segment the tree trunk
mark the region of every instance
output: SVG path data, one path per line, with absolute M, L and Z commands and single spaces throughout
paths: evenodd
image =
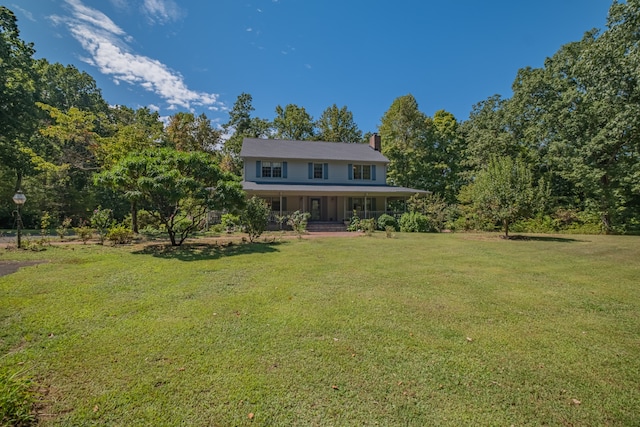
M 504 233 L 504 238 L 507 239 L 509 239 L 509 224 L 508 220 L 503 220 L 503 224 L 505 235 Z

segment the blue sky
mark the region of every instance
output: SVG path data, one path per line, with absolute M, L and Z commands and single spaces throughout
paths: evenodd
M 362 131 L 376 131 L 382 116 L 396 97 L 411 93 L 428 116 L 441 109 L 452 112 L 460 122 L 467 119 L 473 105 L 496 93 L 509 98 L 517 70 L 527 66 L 539 67 L 564 44 L 581 39 L 585 31 L 605 26 L 610 0 L 461 0 L 457 1 L 405 0 L 11 0 L 4 4 L 16 13 L 22 39 L 35 44 L 36 57 L 74 66 L 93 75 L 107 102 L 137 108 L 147 105 L 165 117 L 179 111 L 203 112 L 215 123 L 224 123 L 239 93 L 251 93 L 256 116 L 273 120 L 275 107 L 292 103 L 304 107 L 316 120 L 329 105 L 347 106 Z

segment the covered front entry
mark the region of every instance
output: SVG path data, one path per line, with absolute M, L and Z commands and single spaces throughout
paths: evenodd
M 339 220 L 337 209 L 337 197 L 333 196 L 308 196 L 303 199 L 309 203 L 304 203 L 310 215 L 309 220 L 312 221 L 333 222 Z

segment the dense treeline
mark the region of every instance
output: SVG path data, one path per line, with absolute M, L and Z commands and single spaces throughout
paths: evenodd
M 519 227 L 533 231 L 550 231 L 578 226 L 595 232 L 631 232 L 640 229 L 640 0 L 612 3 L 605 30 L 587 32 L 582 40 L 563 46 L 539 68 L 520 69 L 515 79 L 511 99 L 495 95 L 474 105 L 467 121 L 459 122 L 452 114 L 441 110 L 430 117 L 421 112 L 413 95 L 397 97 L 380 121 L 383 153 L 389 158 L 388 183 L 432 191 L 429 200 L 418 203 L 424 211 L 437 210 L 448 226 L 460 228 L 490 228 L 499 223 L 507 228 L 519 220 Z M 14 223 L 11 195 L 21 187 L 30 198 L 23 211 L 26 226 L 35 226 L 45 210 L 57 221 L 72 217 L 77 224 L 98 206 L 112 208 L 117 219 L 131 214 L 134 220 L 139 209 L 163 210 L 150 202 L 147 171 L 198 160 L 212 165 L 209 175 L 193 179 L 193 188 L 182 188 L 180 195 L 194 198 L 196 185 L 212 181 L 229 193 L 229 201 L 237 198 L 241 143 L 244 136 L 359 143 L 371 136 L 360 131 L 347 107 L 329 106 L 316 121 L 304 108 L 296 105 L 276 106 L 273 120 L 254 117 L 251 94 L 242 93 L 237 99 L 226 123 L 217 129 L 204 114 L 178 113 L 164 120 L 155 111 L 107 105 L 92 76 L 73 67 L 50 63 L 45 59 L 34 59 L 34 46 L 21 39 L 14 13 L 0 6 L 0 198 L 0 227 L 11 228 Z M 218 201 L 199 195 L 211 207 L 225 205 L 219 197 Z M 173 211 L 165 209 L 163 216 L 172 217 Z

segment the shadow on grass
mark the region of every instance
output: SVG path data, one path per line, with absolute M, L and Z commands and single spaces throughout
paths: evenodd
M 240 244 L 231 242 L 224 244 L 192 243 L 185 243 L 180 246 L 173 246 L 166 244 L 153 244 L 145 246 L 143 249 L 132 252 L 133 254 L 144 255 L 149 255 L 160 258 L 173 259 L 177 259 L 181 261 L 193 261 L 217 259 L 224 257 L 249 254 L 262 253 L 270 253 L 278 251 L 277 246 L 283 243 L 278 242 L 260 243 L 244 243 Z
M 566 243 L 583 242 L 586 240 L 581 240 L 573 238 L 569 238 L 553 236 L 537 236 L 515 235 L 511 235 L 508 240 L 532 241 L 551 242 L 561 242 Z

